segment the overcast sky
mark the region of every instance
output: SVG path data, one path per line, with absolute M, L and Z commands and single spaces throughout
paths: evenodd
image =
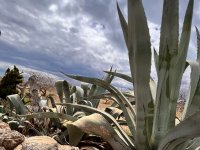
M 116 0 L 31 0 L 0 0 L 0 29 L 2 33 L 0 40 L 0 75 L 3 75 L 6 68 L 15 64 L 16 65 L 25 72 L 29 70 L 46 72 L 55 76 L 64 77 L 58 72 L 61 71 L 72 74 L 76 74 L 99 77 L 103 75 L 102 70 L 108 70 L 111 65 L 119 71 L 129 74 L 128 56 L 118 18 L 116 8 Z M 156 47 L 158 49 L 160 26 L 162 10 L 162 0 L 143 0 L 151 35 L 152 46 Z M 196 55 L 196 35 L 194 25 L 200 28 L 200 1 L 196 0 L 195 3 L 192 38 L 190 46 L 188 58 L 191 59 L 195 59 Z M 180 30 L 182 25 L 183 17 L 187 4 L 188 0 L 181 0 L 180 5 Z M 125 16 L 127 16 L 127 9 L 126 0 L 119 0 L 120 6 Z

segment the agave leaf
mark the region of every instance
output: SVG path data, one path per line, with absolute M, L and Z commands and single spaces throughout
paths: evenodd
M 175 66 L 175 70 L 172 73 L 171 87 L 170 85 L 171 91 L 170 96 L 172 100 L 171 105 L 172 105 L 171 108 L 169 121 L 169 127 L 173 128 L 174 126 L 174 120 L 176 113 L 176 105 L 179 94 L 179 91 L 181 83 L 182 76 L 185 70 L 185 64 L 188 50 L 190 38 L 191 30 L 192 19 L 193 13 L 194 0 L 190 0 L 187 8 L 184 20 L 183 28 L 181 36 L 179 45 L 178 58 L 177 62 Z
M 200 143 L 199 145 L 200 139 L 199 137 L 191 140 L 189 140 L 181 144 L 179 144 L 176 148 L 176 150 L 184 150 L 182 149 L 187 150 L 198 150 L 200 147 Z
M 162 139 L 160 144 L 159 145 L 158 150 L 170 150 L 175 148 L 180 144 L 184 144 L 184 142 L 191 139 L 196 138 L 200 136 L 200 128 L 199 124 L 200 120 L 200 111 L 198 111 L 198 112 L 187 118 L 179 124 L 174 128 L 168 132 L 166 136 Z
M 24 115 L 18 115 L 18 117 L 24 117 L 28 119 L 35 118 L 57 118 L 64 119 L 68 120 L 75 121 L 78 119 L 76 118 L 66 114 L 61 113 L 47 112 L 41 112 L 39 113 L 30 114 Z
M 117 4 L 117 8 L 118 14 L 122 29 L 124 37 L 125 42 L 127 47 L 128 47 L 128 25 L 122 13 L 118 4 L 118 2 L 115 4 Z
M 93 94 L 94 95 L 98 95 L 103 93 L 107 90 L 105 88 L 98 86 L 97 86 L 94 91 Z M 113 75 L 108 75 L 110 74 L 106 75 L 103 79 L 105 82 L 110 83 L 111 83 L 114 77 Z M 96 109 L 98 107 L 100 100 L 101 99 L 95 99 L 97 100 L 92 100 L 93 105 Z M 112 67 L 111 66 L 110 71 L 112 71 Z
M 67 126 L 67 128 L 69 136 L 69 144 L 72 146 L 77 146 L 78 144 L 81 140 L 84 134 L 84 128 L 83 131 L 78 127 L 75 125 L 74 126 L 75 122 L 73 123 L 69 123 Z
M 198 28 L 196 26 L 197 39 L 197 60 L 200 64 L 200 34 Z
M 77 116 L 77 118 L 81 118 L 81 117 L 86 115 L 84 111 L 78 108 L 75 108 L 74 110 L 74 114 L 75 113 L 77 114 L 72 115 L 75 116 Z M 80 101 L 76 104 L 85 105 L 91 107 L 93 107 L 93 105 L 91 101 L 86 100 L 82 100 Z M 72 106 L 68 106 L 66 107 L 70 107 Z M 77 113 L 75 112 L 79 112 Z
M 63 80 L 58 80 L 60 81 L 55 82 L 55 85 L 57 93 L 59 97 L 61 104 L 63 101 Z
M 86 77 L 81 76 L 77 76 L 65 74 L 67 76 L 73 79 L 74 79 L 85 82 L 93 84 L 95 84 L 102 87 L 106 89 L 111 93 L 112 93 L 114 97 L 115 97 L 124 113 L 125 118 L 128 123 L 128 125 L 133 135 L 135 134 L 135 119 L 134 121 L 135 115 L 134 109 L 133 107 L 129 101 L 121 92 L 111 85 L 104 81 L 99 79 Z M 125 103 L 128 107 L 128 110 L 125 105 Z M 130 112 L 128 111 L 129 109 L 130 111 Z
M 127 143 L 121 139 L 110 124 L 104 117 L 99 114 L 96 113 L 89 116 L 86 116 L 72 123 L 71 122 L 70 129 L 74 131 L 72 132 L 71 133 L 71 134 L 77 133 L 77 132 L 75 131 L 80 130 L 86 133 L 91 134 L 97 135 L 100 136 L 111 145 L 113 149 L 117 150 L 128 149 L 126 150 L 131 150 L 132 148 L 127 145 Z M 78 140 L 80 140 L 80 137 L 78 137 Z M 75 140 L 77 138 L 76 136 Z M 68 133 L 70 134 L 70 132 Z M 75 135 L 71 135 L 73 136 Z M 76 143 L 77 145 L 77 142 Z
M 94 83 L 91 87 L 91 88 L 88 95 L 88 100 L 89 100 L 93 99 L 90 97 L 94 96 L 94 92 L 96 91 L 97 85 L 94 85 Z
M 86 114 L 84 111 L 76 111 L 73 115 L 73 117 L 79 118 L 78 119 L 83 117 L 87 115 Z
M 156 100 L 155 106 L 156 110 L 155 111 L 157 115 L 155 116 L 153 129 L 152 142 L 155 142 L 155 149 L 159 142 L 166 133 L 175 126 L 176 108 L 177 99 L 178 99 L 182 76 L 185 69 L 185 65 L 188 46 L 190 35 L 191 25 L 193 6 L 193 0 L 190 0 L 188 6 L 185 17 L 184 21 L 183 30 L 181 35 L 180 42 L 177 49 L 178 33 L 178 0 L 165 0 L 164 4 L 163 13 L 163 18 L 161 30 L 161 41 L 160 46 L 159 65 L 158 84 Z
M 27 110 L 20 98 L 18 94 L 13 94 L 15 95 L 10 95 L 6 97 L 10 104 L 11 110 L 12 112 L 13 106 L 15 108 L 16 112 L 16 114 L 22 115 L 20 114 L 26 114 L 27 112 Z
M 178 47 L 178 0 L 165 0 L 163 6 L 163 12 L 161 30 L 160 42 L 159 55 L 159 65 L 157 65 L 158 75 L 158 83 L 156 99 L 155 106 L 155 114 L 157 114 L 154 118 L 154 122 L 152 138 L 152 143 L 155 143 L 155 148 L 154 146 L 155 150 L 160 139 L 160 135 L 161 137 L 166 133 L 161 133 L 167 131 L 167 125 L 169 121 L 167 120 L 169 115 L 167 106 L 169 106 L 169 97 L 169 92 L 168 92 L 170 87 L 168 82 L 169 80 L 169 69 L 170 63 L 174 61 L 177 53 Z
M 77 102 L 82 101 L 84 96 L 84 91 L 81 87 L 77 86 L 73 86 L 72 88 L 72 92 L 70 93 L 73 93 L 74 91 L 76 98 Z
M 152 104 L 153 102 L 151 97 L 149 83 L 150 79 L 151 57 L 151 47 L 149 31 L 147 23 L 147 21 L 142 3 L 142 1 L 138 0 L 128 0 L 128 40 L 129 60 L 130 68 L 132 76 L 132 78 L 134 82 L 134 91 L 136 99 L 136 138 L 137 148 L 140 149 L 148 149 L 149 147 L 149 142 L 151 134 L 152 125 L 153 117 L 153 109 L 154 109 Z M 142 65 L 143 69 L 140 69 Z
M 174 59 L 171 57 L 175 57 L 178 51 L 178 38 L 179 32 L 178 34 L 179 28 L 179 14 L 178 16 L 179 10 L 179 0 L 164 0 L 163 8 L 163 12 L 161 28 L 160 42 L 159 55 L 159 72 L 161 67 L 162 68 L 163 68 L 165 64 L 163 63 L 161 63 L 167 59 Z M 166 58 L 168 57 L 167 54 L 169 54 L 171 58 Z M 172 60 L 168 60 L 166 61 L 171 61 Z M 169 63 L 171 62 L 167 62 Z
M 159 71 L 159 56 L 156 50 L 155 49 L 154 47 L 154 59 L 156 71 L 158 73 Z M 157 75 L 158 75 L 158 74 L 157 74 Z
M 112 75 L 120 78 L 125 80 L 134 84 L 132 77 L 122 73 L 115 72 L 103 71 L 105 72 Z M 156 96 L 157 86 L 155 82 L 151 77 L 150 80 L 150 84 L 149 82 L 150 86 L 152 97 L 155 103 Z
M 198 92 L 200 89 L 199 90 L 200 69 L 199 64 L 200 66 L 199 59 L 199 50 L 200 52 L 199 45 L 200 41 L 199 36 L 199 32 L 197 28 L 196 27 L 197 35 L 197 62 L 188 62 L 188 63 L 191 67 L 191 76 L 190 91 L 188 99 L 186 102 L 183 113 L 183 119 L 189 116 L 195 112 L 199 110 L 200 103 L 198 101 L 198 94 L 199 96 Z
M 68 82 L 64 80 L 62 84 L 63 84 L 63 92 L 65 96 L 65 102 L 67 103 L 71 102 L 70 97 L 70 86 Z
M 191 71 L 191 76 L 190 74 L 191 81 L 190 85 L 189 96 L 187 98 L 186 104 L 185 104 L 183 113 L 182 118 L 183 119 L 184 119 L 191 115 L 195 112 L 199 110 L 200 103 L 199 100 L 199 93 L 198 93 L 200 89 L 200 85 L 199 81 L 200 77 L 200 67 L 198 62 L 190 62 L 188 61 L 189 65 L 190 63 Z
M 114 76 L 118 77 L 127 81 L 133 83 L 132 77 L 122 73 L 114 72 L 108 71 L 104 71 L 104 72 Z
M 188 144 L 186 148 L 188 150 L 198 150 L 200 147 L 200 137 L 198 138 L 196 138 L 188 142 Z
M 57 103 L 57 105 L 61 105 L 65 106 L 68 105 L 72 106 L 76 108 L 83 109 L 83 110 L 88 112 L 91 113 L 98 113 L 104 117 L 107 121 L 114 124 L 119 131 L 122 136 L 129 145 L 129 146 L 133 148 L 134 146 L 134 144 L 126 134 L 114 118 L 109 114 L 103 111 L 96 109 L 98 108 L 93 108 L 88 106 L 76 104 L 72 104 L 68 103 L 68 104 L 61 103 Z
M 80 101 L 76 104 L 91 106 L 89 107 L 93 107 L 93 105 L 91 101 L 83 100 L 81 101 Z
M 72 103 L 72 101 L 70 97 L 70 86 L 68 82 L 64 80 L 62 84 L 63 84 L 63 92 L 65 96 L 65 102 L 68 103 Z M 72 115 L 73 113 L 73 111 L 71 107 L 67 107 L 67 113 L 68 115 Z
M 87 97 L 88 96 L 87 92 L 88 94 L 89 84 L 85 83 L 81 83 L 81 87 L 84 91 L 84 97 Z
M 50 100 L 52 107 L 52 108 L 56 108 L 57 109 L 54 98 L 52 96 L 48 96 L 48 97 Z
M 153 103 L 155 103 L 157 90 L 157 85 L 153 79 L 150 79 L 150 86 L 151 94 L 153 101 Z

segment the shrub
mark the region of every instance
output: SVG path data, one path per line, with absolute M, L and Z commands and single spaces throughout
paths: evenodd
M 14 68 L 10 70 L 10 68 L 7 69 L 4 76 L 1 81 L 0 86 L 0 98 L 5 99 L 7 95 L 16 94 L 18 93 L 17 86 L 19 84 L 23 82 L 23 77 L 19 71 L 19 70 L 15 65 Z

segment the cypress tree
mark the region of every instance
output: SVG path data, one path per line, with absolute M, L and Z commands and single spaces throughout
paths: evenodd
M 0 98 L 5 99 L 6 99 L 6 96 L 9 95 L 14 94 L 18 94 L 17 85 L 23 82 L 23 77 L 20 73 L 18 68 L 15 65 L 14 67 L 11 71 L 10 68 L 7 69 L 4 76 L 1 81 L 0 86 Z

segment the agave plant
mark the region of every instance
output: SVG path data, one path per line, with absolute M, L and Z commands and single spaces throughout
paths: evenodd
M 128 23 L 125 19 L 117 3 L 117 7 L 120 21 L 128 51 L 131 77 L 124 75 L 111 72 L 110 73 L 125 79 L 133 83 L 135 99 L 135 108 L 125 96 L 124 94 L 111 85 L 100 79 L 66 74 L 70 78 L 100 86 L 110 92 L 115 98 L 121 109 L 132 136 L 127 135 L 116 120 L 109 114 L 88 106 L 71 104 L 67 103 L 62 105 L 71 106 L 81 108 L 92 113 L 99 113 L 104 117 L 101 122 L 107 127 L 106 133 L 112 133 L 113 139 L 108 141 L 114 149 L 132 149 L 145 150 L 150 149 L 169 150 L 176 149 L 176 150 L 200 148 L 199 140 L 200 142 L 200 127 L 199 123 L 200 119 L 200 103 L 199 98 L 200 76 L 200 65 L 199 61 L 200 55 L 200 37 L 198 29 L 197 30 L 198 44 L 197 61 L 186 61 L 191 30 L 193 12 L 194 0 L 189 0 L 180 37 L 179 36 L 179 0 L 164 0 L 163 7 L 163 14 L 162 18 L 160 39 L 159 54 L 154 50 L 154 57 L 158 80 L 157 84 L 151 79 L 150 75 L 152 54 L 151 47 L 150 37 L 147 20 L 145 14 L 142 2 L 141 0 L 128 0 Z M 181 121 L 178 125 L 175 124 L 176 116 L 176 107 L 180 89 L 183 74 L 189 65 L 191 68 L 191 80 L 188 98 Z M 93 129 L 89 130 L 87 125 L 92 123 L 101 126 L 99 122 L 94 122 L 94 116 L 91 116 L 91 121 L 88 117 L 83 121 L 85 126 L 81 125 L 79 120 L 73 124 L 76 128 L 80 128 L 82 131 L 99 135 L 108 140 L 105 135 L 103 135 L 97 131 L 95 132 Z M 114 131 L 108 124 L 105 125 L 105 118 L 113 127 Z M 115 145 L 116 141 L 118 144 L 117 148 Z

